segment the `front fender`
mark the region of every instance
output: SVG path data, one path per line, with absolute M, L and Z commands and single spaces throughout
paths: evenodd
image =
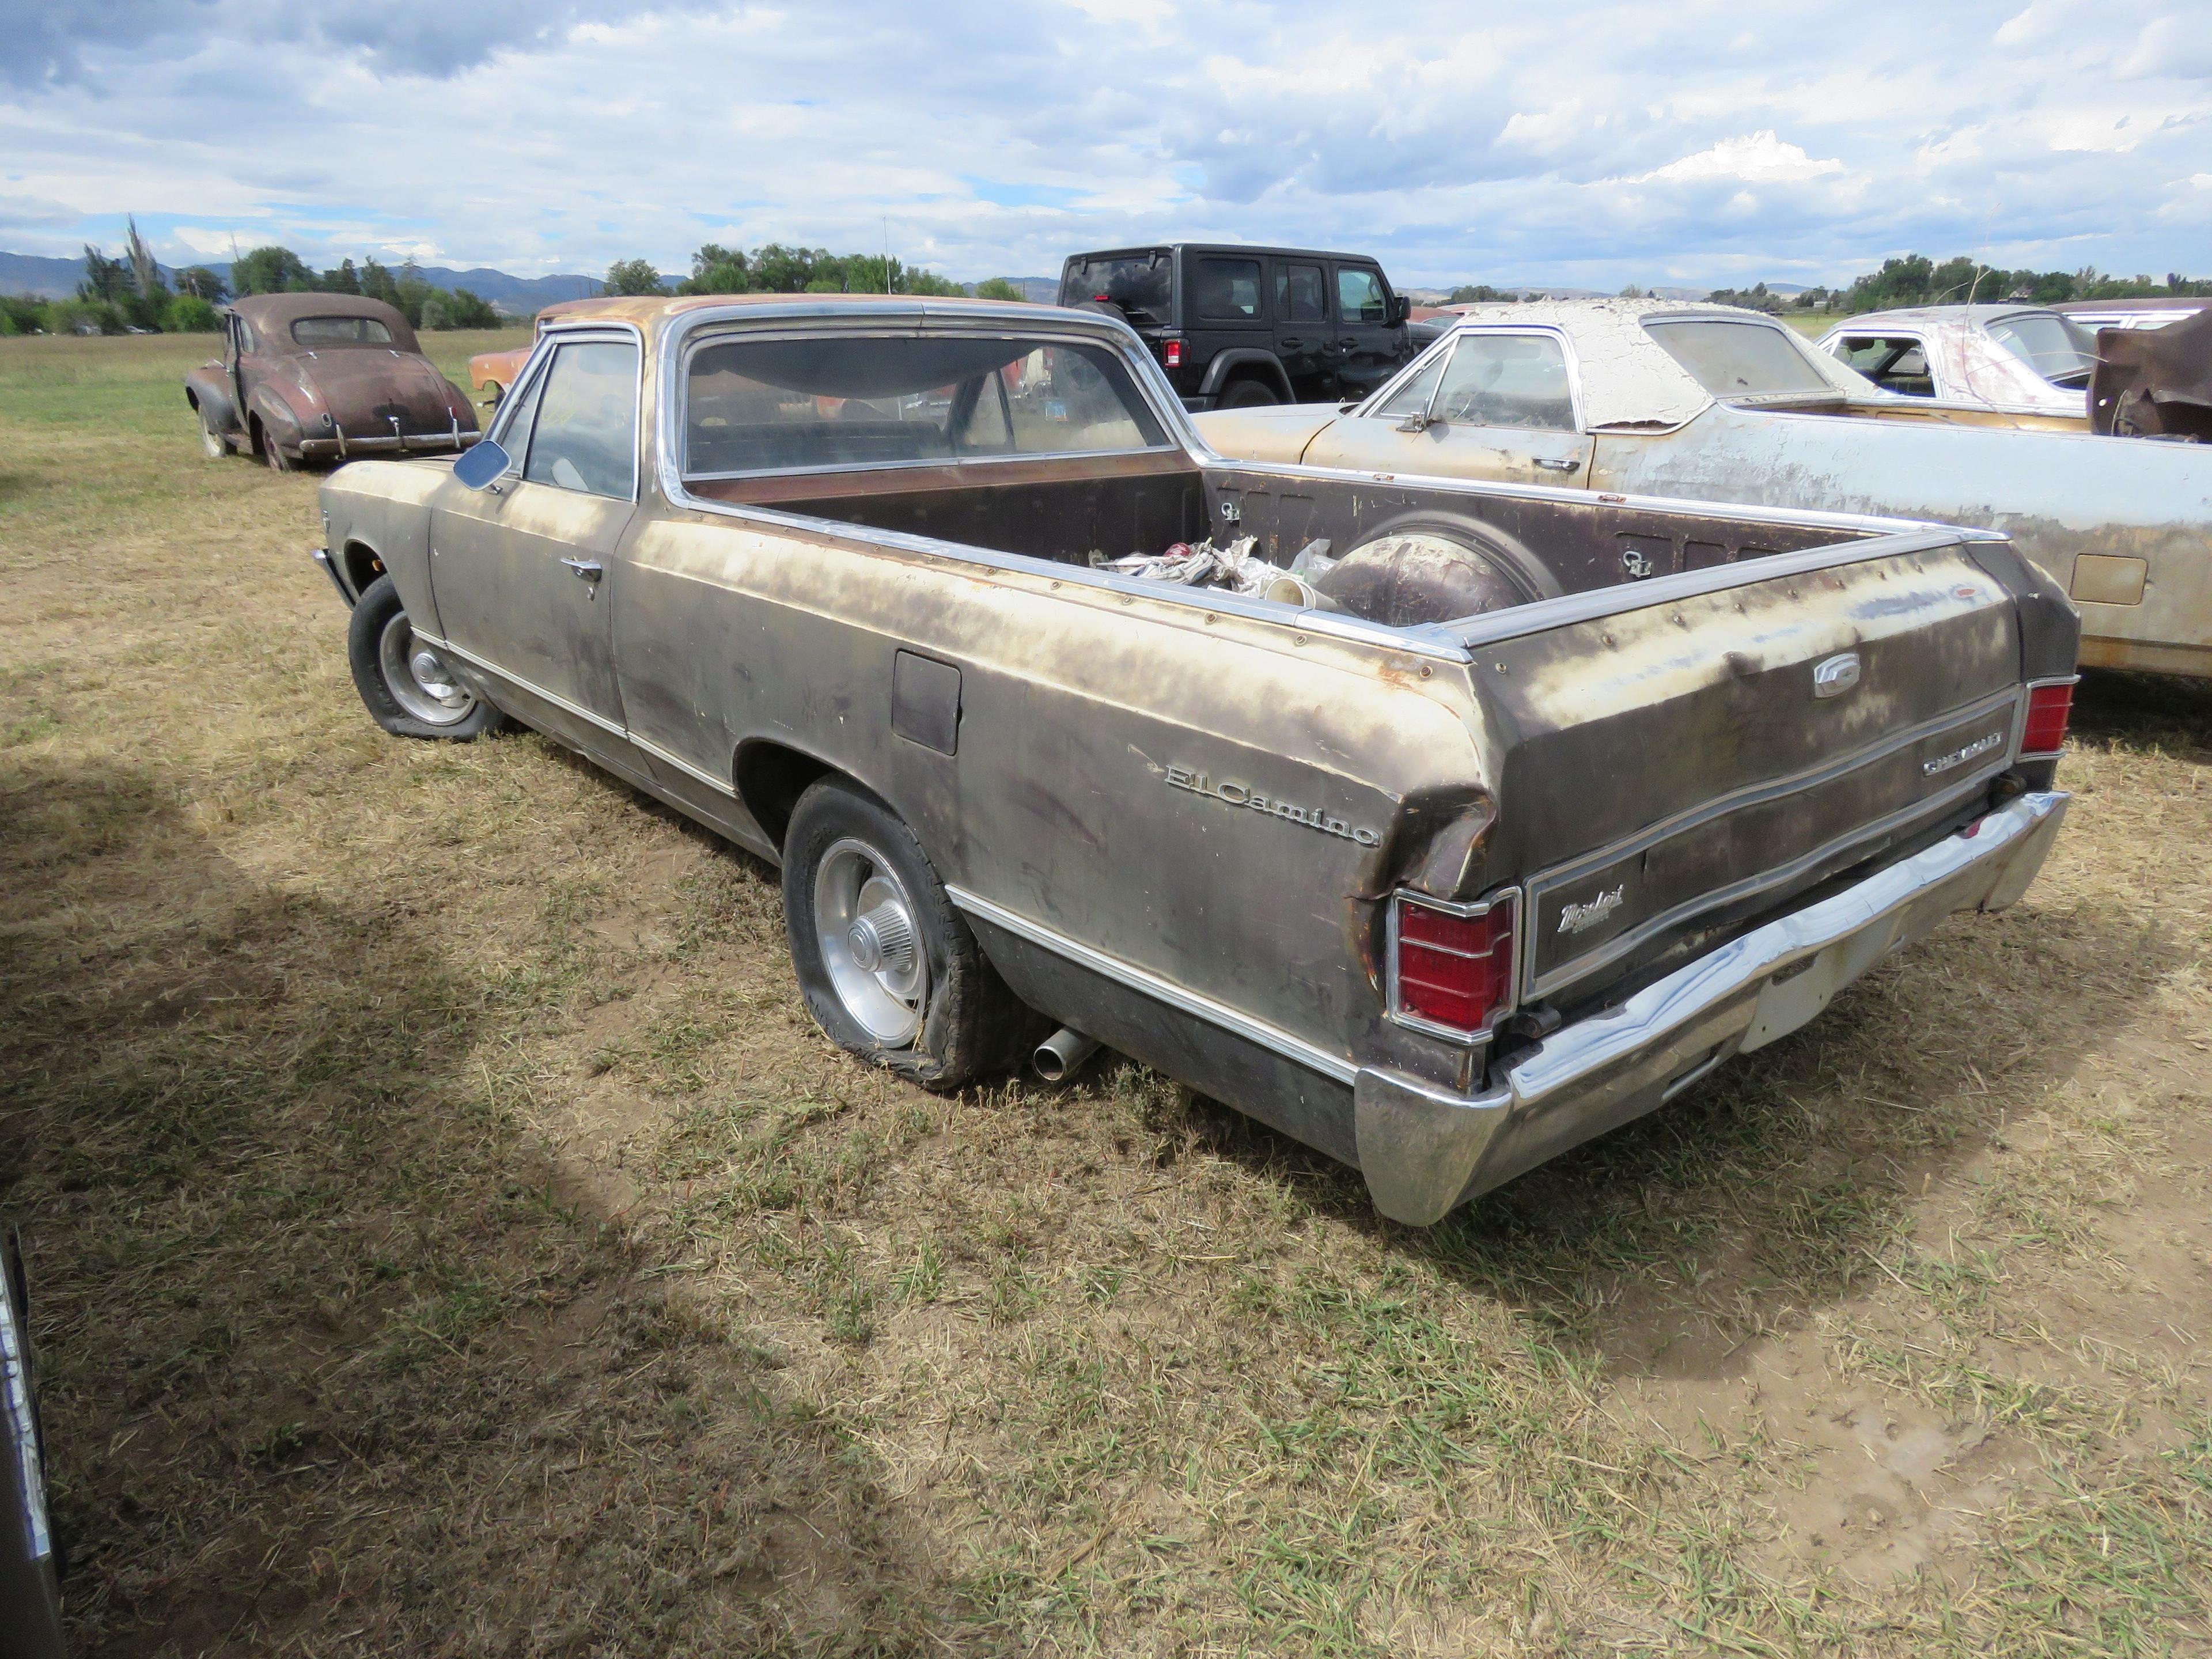
M 238 430 L 239 422 L 230 383 L 218 364 L 210 364 L 189 372 L 185 378 L 185 391 L 188 404 L 196 410 L 209 427 L 221 434 Z

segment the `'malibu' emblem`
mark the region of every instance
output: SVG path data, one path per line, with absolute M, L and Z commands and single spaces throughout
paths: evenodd
M 1303 806 L 1275 799 L 1233 781 L 1215 784 L 1206 774 L 1170 763 L 1166 769 L 1165 781 L 1170 787 L 1204 795 L 1231 805 L 1249 808 L 1370 848 L 1379 845 L 1379 834 L 1371 829 L 1351 826 L 1319 806 Z

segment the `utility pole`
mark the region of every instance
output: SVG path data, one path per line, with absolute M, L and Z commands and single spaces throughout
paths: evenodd
M 888 218 L 886 215 L 883 219 L 884 234 L 884 254 L 887 295 L 896 290 L 892 277 L 888 235 Z

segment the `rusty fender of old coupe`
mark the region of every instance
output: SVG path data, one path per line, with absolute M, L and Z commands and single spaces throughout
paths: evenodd
M 1421 1224 L 1575 1143 L 1662 1105 L 1728 1059 L 1802 1026 L 1859 974 L 1954 913 L 2010 905 L 2039 870 L 2067 806 L 2051 784 L 2074 679 L 2076 623 L 2060 592 L 1997 534 L 1923 524 L 1220 459 L 1126 325 L 1090 313 L 914 297 L 636 301 L 550 323 L 483 443 L 459 462 L 366 462 L 325 483 L 323 566 L 349 606 L 353 673 L 373 716 L 394 733 L 462 738 L 519 720 L 781 866 L 790 946 L 810 1011 L 836 1042 L 927 1086 L 949 1090 L 1017 1060 L 1057 1024 L 1047 1070 L 1068 1070 L 1094 1038 L 1358 1168 L 1383 1214 Z M 1175 585 L 1102 565 L 1214 536 L 1313 578 L 1248 590 Z M 1625 551 L 1668 572 L 1629 580 Z
M 1468 307 L 1457 329 L 1363 404 L 1218 412 L 1197 417 L 1200 434 L 1223 455 L 1412 475 L 1553 483 L 1590 490 L 1909 518 L 1996 529 L 2072 597 L 2081 617 L 2083 665 L 2196 676 L 2212 675 L 2212 447 L 2166 442 L 2120 444 L 2087 432 L 2032 429 L 2015 423 L 2042 418 L 1887 392 L 1770 317 L 1745 310 L 1668 301 L 1609 300 Z M 1710 554 L 1624 545 L 1620 556 L 1629 576 L 1654 576 L 1693 567 Z

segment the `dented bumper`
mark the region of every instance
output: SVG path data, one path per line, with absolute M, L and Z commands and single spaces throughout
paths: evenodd
M 1919 939 L 1954 911 L 2003 909 L 2020 897 L 2044 864 L 2070 798 L 2062 792 L 2027 793 L 1949 837 L 1843 891 L 1756 929 L 1638 992 L 1619 1006 L 1565 1028 L 1510 1063 L 1486 1092 L 1461 1096 L 1392 1069 L 1361 1068 L 1353 1085 L 1358 1158 L 1378 1211 L 1398 1221 L 1428 1225 L 1464 1201 L 1584 1140 L 1658 1108 L 1731 1056 L 1762 1047 L 1810 1022 L 1841 990 L 1891 953 Z

